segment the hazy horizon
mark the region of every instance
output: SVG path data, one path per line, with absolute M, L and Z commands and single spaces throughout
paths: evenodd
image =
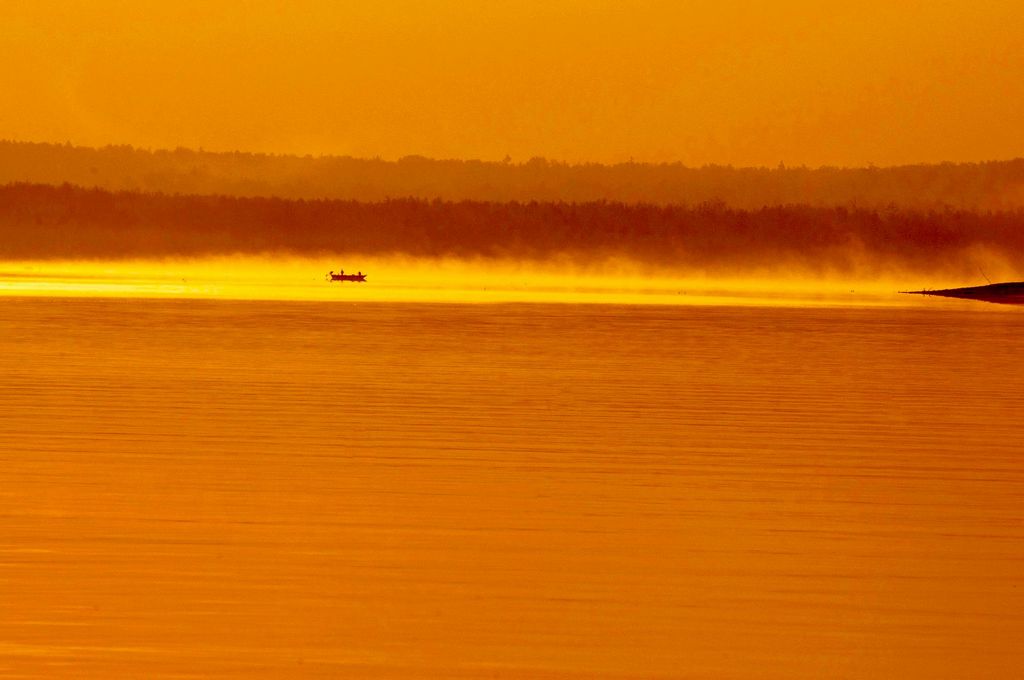
M 412 160 L 423 160 L 440 163 L 451 162 L 522 166 L 539 161 L 565 167 L 675 166 L 693 170 L 709 168 L 726 168 L 738 170 L 859 170 L 872 169 L 881 170 L 925 166 L 970 166 L 1007 163 L 1024 159 L 1024 152 L 983 157 L 969 157 L 955 160 L 943 158 L 927 160 L 913 159 L 889 163 L 787 163 L 785 159 L 757 164 L 738 164 L 711 159 L 695 164 L 685 161 L 681 158 L 647 159 L 630 158 L 613 160 L 590 158 L 572 159 L 546 155 L 541 153 L 513 158 L 509 153 L 491 157 L 471 156 L 434 156 L 418 153 L 398 151 L 392 154 L 352 154 L 320 149 L 296 150 L 280 150 L 256 147 L 229 147 L 193 146 L 180 143 L 171 143 L 163 145 L 144 145 L 119 139 L 111 139 L 89 142 L 68 138 L 30 138 L 0 137 L 0 145 L 69 148 L 91 152 L 110 150 L 125 150 L 153 155 L 179 153 L 220 156 L 247 156 L 273 158 L 331 160 L 348 160 L 393 163 Z
M 334 156 L 276 156 L 245 152 L 216 153 L 182 148 L 151 151 L 128 146 L 80 147 L 61 144 L 0 141 L 0 183 L 29 182 L 163 193 L 373 201 L 404 197 L 501 202 L 584 202 L 603 201 L 668 205 L 719 202 L 745 210 L 784 204 L 835 205 L 882 208 L 892 205 L 925 209 L 950 207 L 974 210 L 1004 210 L 1024 207 L 1024 160 L 850 168 L 818 167 L 739 168 L 720 165 L 690 167 L 680 164 L 568 164 L 537 157 L 524 162 L 489 162 L 474 160 L 438 160 L 409 155 L 395 161 Z

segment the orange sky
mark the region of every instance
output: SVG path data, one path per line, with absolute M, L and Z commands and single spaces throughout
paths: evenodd
M 688 163 L 851 165 L 996 159 L 1024 155 L 1024 15 L 1018 0 L 895 1 L 861 0 L 856 2 L 700 0 L 693 1 L 521 0 L 506 3 L 429 0 L 243 2 L 104 0 L 5 0 L 0 7 L 0 137 L 31 141 L 70 141 L 77 144 L 127 143 L 147 147 L 189 147 L 393 157 L 411 154 L 445 157 L 524 160 L 535 155 L 572 161 L 679 160 Z

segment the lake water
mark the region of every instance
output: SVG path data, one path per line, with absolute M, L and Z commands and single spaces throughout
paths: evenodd
M 957 303 L 880 308 L 276 302 L 0 297 L 0 677 L 839 678 L 1010 678 L 1024 669 L 1024 313 L 981 304 Z

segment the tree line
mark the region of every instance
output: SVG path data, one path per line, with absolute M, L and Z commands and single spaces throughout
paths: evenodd
M 398 199 L 372 202 L 116 192 L 65 185 L 12 184 L 0 186 L 0 259 L 105 258 L 184 256 L 242 253 L 274 253 L 307 255 L 342 253 L 436 257 L 543 259 L 566 256 L 580 260 L 621 257 L 662 266 L 704 270 L 789 266 L 822 271 L 891 266 L 974 272 L 973 252 L 985 251 L 1024 272 L 1024 210 L 990 211 L 785 205 L 743 210 L 716 201 L 689 206 L 607 202 L 499 202 Z

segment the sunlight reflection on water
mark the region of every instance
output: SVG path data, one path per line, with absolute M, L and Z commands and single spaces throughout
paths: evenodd
M 863 306 L 917 306 L 938 303 L 896 294 L 907 282 L 888 278 L 853 278 L 838 276 L 804 277 L 771 275 L 744 277 L 692 274 L 682 275 L 662 270 L 648 271 L 638 265 L 611 262 L 584 268 L 570 263 L 520 263 L 504 261 L 412 260 L 396 258 L 353 258 L 368 275 L 367 283 L 325 281 L 325 272 L 341 270 L 337 259 L 237 258 L 172 261 L 69 262 L 8 263 L 0 267 L 0 296 L 34 296 L 144 297 L 273 300 L 325 300 L 399 302 L 555 302 L 678 305 Z

